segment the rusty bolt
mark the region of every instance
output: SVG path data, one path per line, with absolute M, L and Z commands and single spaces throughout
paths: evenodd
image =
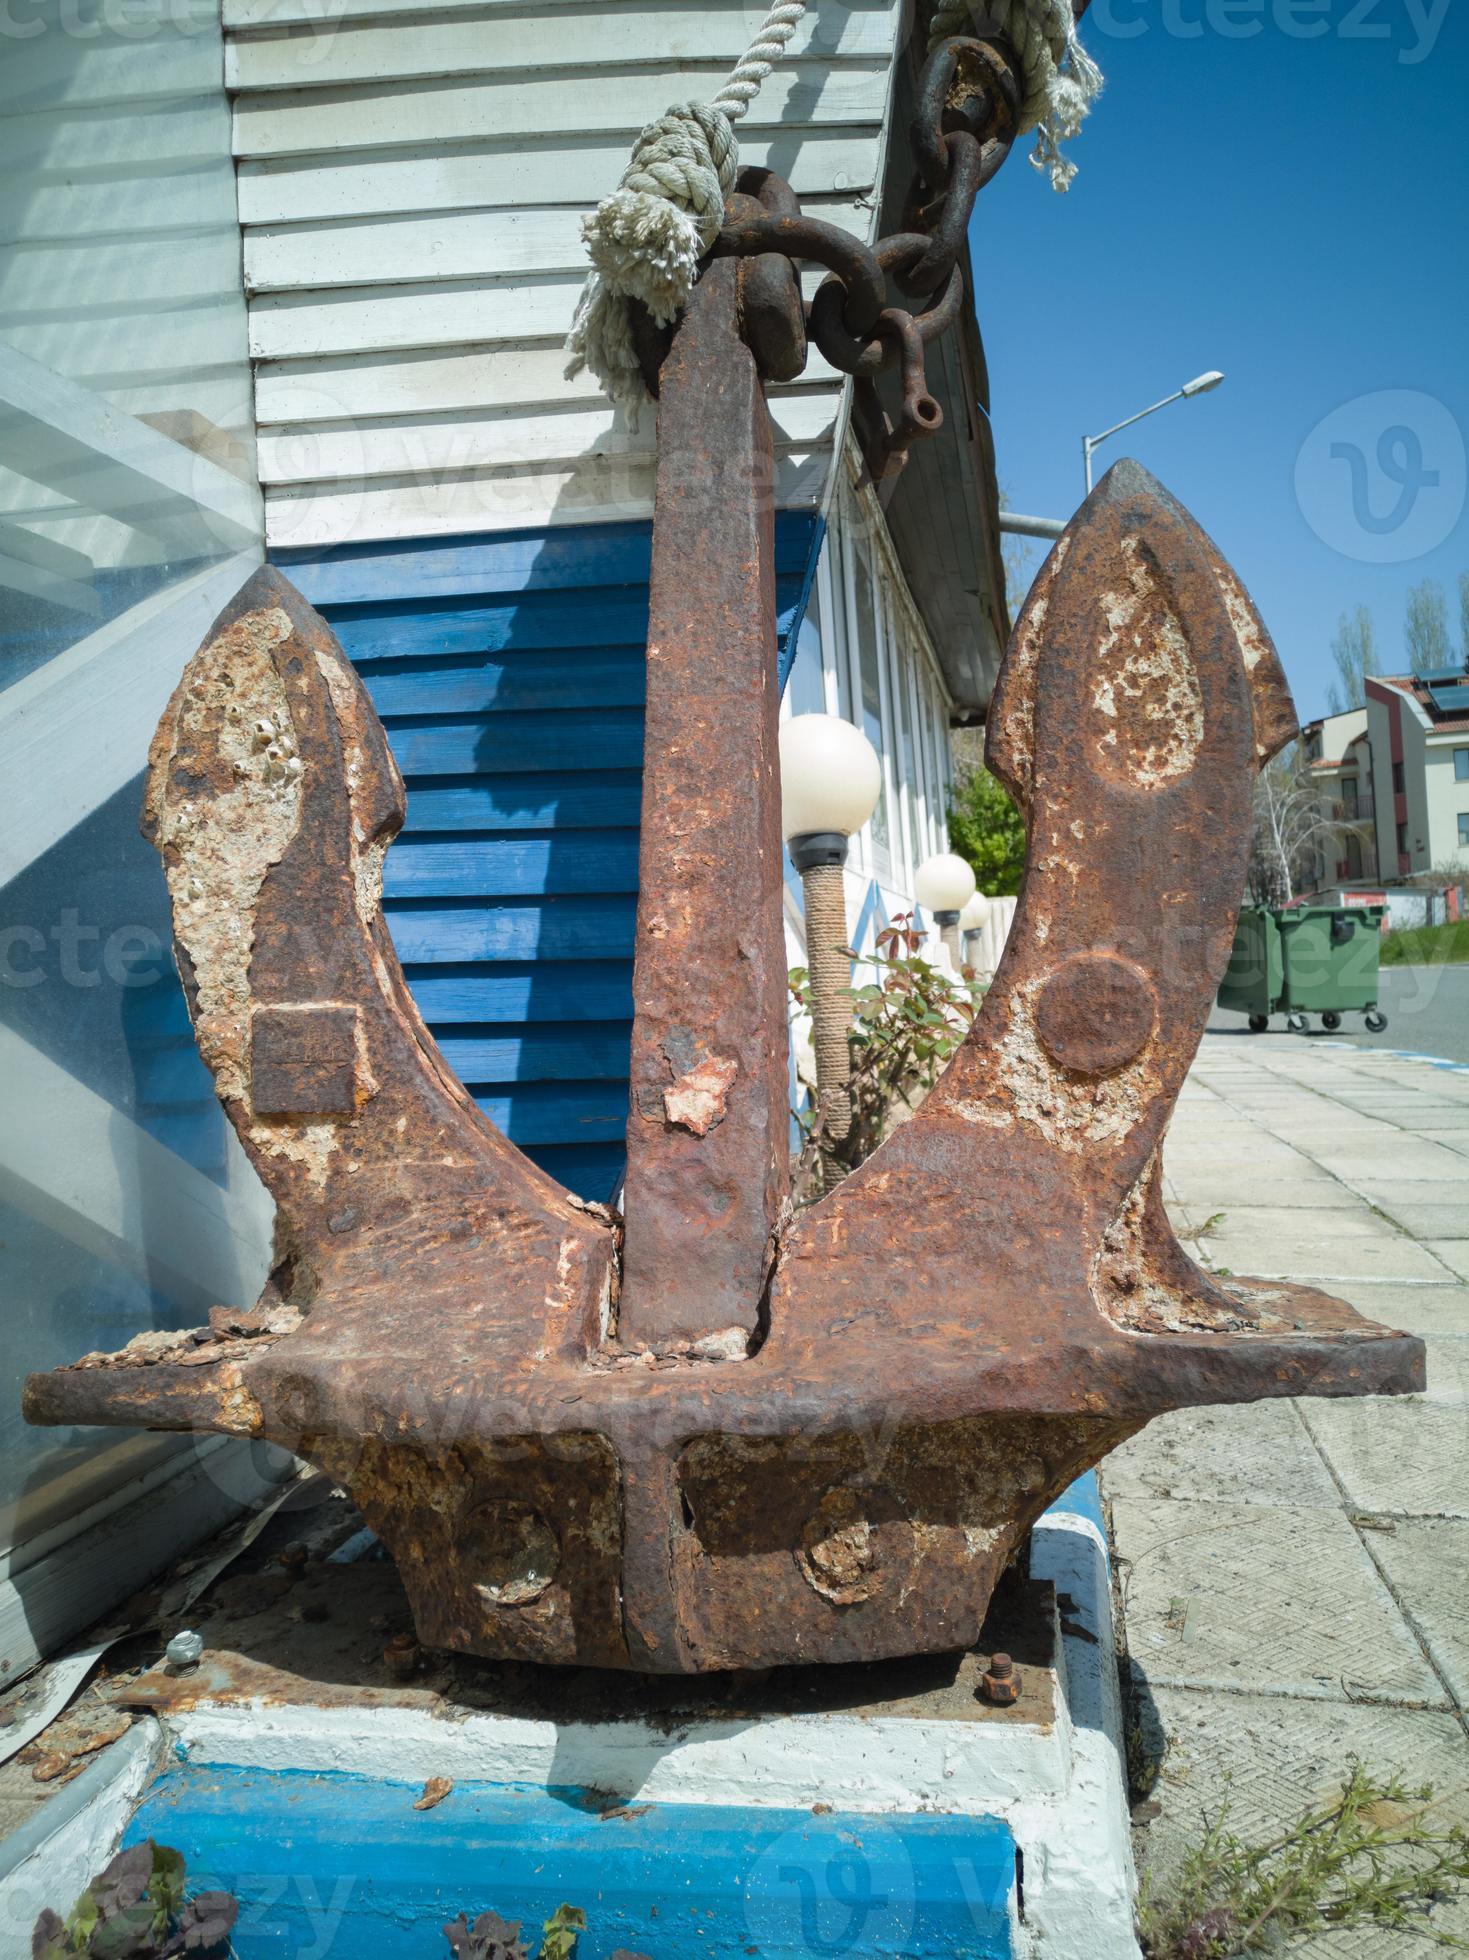
M 302 1576 L 308 1561 L 308 1547 L 300 1541 L 291 1541 L 278 1553 L 278 1562 L 292 1581 L 296 1581 Z
M 992 1654 L 989 1667 L 981 1678 L 980 1691 L 984 1699 L 997 1706 L 1010 1706 L 1016 1704 L 1020 1691 L 1020 1678 L 1008 1653 L 997 1652 Z
M 383 1649 L 383 1661 L 395 1679 L 405 1681 L 411 1679 L 418 1669 L 421 1657 L 418 1643 L 412 1632 L 402 1631 L 392 1636 Z

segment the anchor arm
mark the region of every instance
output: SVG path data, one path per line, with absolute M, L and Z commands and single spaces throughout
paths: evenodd
M 801 1215 L 784 1244 L 772 1295 L 770 1347 L 797 1368 L 834 1336 L 859 1343 L 869 1362 L 879 1342 L 942 1374 L 959 1408 L 1077 1405 L 1082 1392 L 1115 1414 L 1273 1393 L 1415 1387 L 1421 1380 L 1421 1349 L 1308 1288 L 1230 1286 L 1200 1271 L 1178 1248 L 1156 1194 L 1157 1152 L 1226 963 L 1246 865 L 1254 771 L 1295 729 L 1276 653 L 1247 595 L 1193 520 L 1135 463 L 1110 471 L 1057 543 L 1017 622 L 991 710 L 988 759 L 1028 816 L 1027 875 L 1003 960 L 968 1036 L 923 1107 L 838 1188 Z

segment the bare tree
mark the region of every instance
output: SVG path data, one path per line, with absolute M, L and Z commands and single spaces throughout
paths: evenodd
M 1431 578 L 1409 589 L 1404 629 L 1404 640 L 1412 673 L 1420 674 L 1450 667 L 1453 658 L 1448 630 L 1446 601 L 1443 587 Z
M 1312 881 L 1318 856 L 1332 865 L 1344 838 L 1353 834 L 1366 841 L 1372 829 L 1366 821 L 1343 821 L 1325 798 L 1321 783 L 1314 779 L 1303 750 L 1296 744 L 1265 767 L 1256 780 L 1253 803 L 1253 823 L 1247 879 L 1248 896 L 1256 903 L 1279 907 L 1289 902 L 1303 882 Z
M 1363 706 L 1365 699 L 1365 678 L 1381 673 L 1372 617 L 1367 607 L 1359 604 L 1351 614 L 1343 613 L 1329 647 L 1338 676 L 1328 692 L 1328 712 L 1338 714 Z

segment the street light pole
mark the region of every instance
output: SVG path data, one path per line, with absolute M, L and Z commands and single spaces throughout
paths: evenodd
M 1096 435 L 1083 437 L 1082 444 L 1086 494 L 1090 494 L 1093 487 L 1092 455 L 1095 449 L 1103 442 L 1123 429 L 1178 400 L 1192 397 L 1211 390 L 1219 385 L 1225 377 L 1221 371 L 1207 371 L 1148 407 L 1122 420 Z

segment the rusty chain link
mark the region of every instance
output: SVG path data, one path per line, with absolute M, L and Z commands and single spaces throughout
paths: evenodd
M 925 348 L 957 319 L 965 288 L 961 254 L 976 196 L 1003 164 L 1014 138 L 1021 93 L 1019 63 L 1004 40 L 955 37 L 937 44 L 921 70 L 910 137 L 914 168 L 904 210 L 904 228 L 870 246 L 830 223 L 802 213 L 792 188 L 769 169 L 743 169 L 710 256 L 741 258 L 741 325 L 766 380 L 792 380 L 804 369 L 810 340 L 832 366 L 853 377 L 860 409 L 856 421 L 870 475 L 879 479 L 903 467 L 911 443 L 942 428 L 943 410 L 926 385 Z M 671 337 L 644 318 L 635 325 L 641 362 L 652 393 Z M 875 377 L 896 365 L 901 375 L 902 403 L 895 422 L 881 406 Z M 802 305 L 796 267 L 804 262 L 823 265 L 829 273 L 808 305 Z M 889 303 L 889 281 L 910 304 Z

